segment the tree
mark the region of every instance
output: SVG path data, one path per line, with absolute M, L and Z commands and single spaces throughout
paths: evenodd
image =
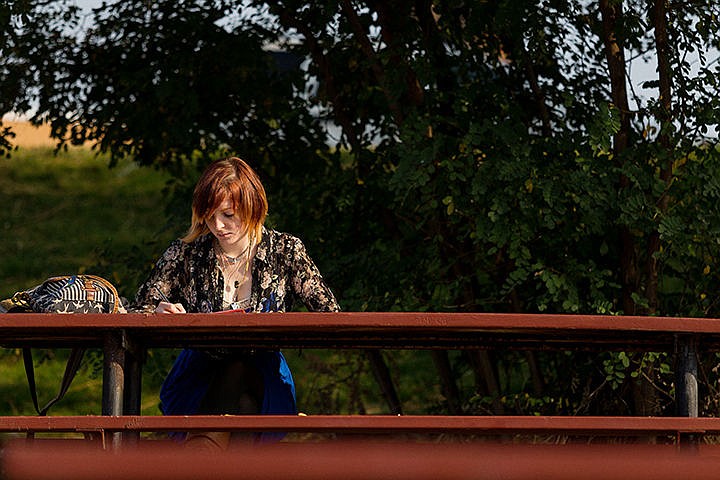
M 16 109 L 15 101 L 24 97 L 22 90 L 22 75 L 13 68 L 13 62 L 6 53 L 14 47 L 16 40 L 15 34 L 19 25 L 30 20 L 28 13 L 31 9 L 30 3 L 26 1 L 8 1 L 0 3 L 0 57 L 4 58 L 2 73 L 2 83 L 0 83 L 0 110 L 3 114 Z M 0 154 L 13 147 L 9 140 L 15 137 L 11 129 L 2 125 L 2 119 L 0 116 Z
M 38 103 L 34 121 L 49 121 L 61 143 L 90 139 L 114 157 L 132 155 L 139 163 L 173 169 L 180 180 L 188 177 L 189 168 L 225 151 L 237 152 L 257 165 L 268 185 L 272 204 L 271 221 L 303 236 L 347 310 L 442 310 L 717 316 L 719 308 L 713 295 L 719 280 L 718 209 L 717 75 L 718 7 L 711 3 L 625 0 L 449 2 L 414 0 L 349 2 L 249 1 L 242 6 L 220 1 L 170 2 L 117 1 L 94 10 L 93 27 L 72 42 L 54 19 L 25 25 L 14 42 L 4 70 L 8 79 L 27 78 L 13 65 L 34 66 L 40 74 L 26 80 L 36 88 L 15 91 L 15 106 Z M 443 379 L 444 406 L 455 411 L 484 410 L 663 413 L 670 405 L 662 394 L 643 404 L 649 386 L 656 391 L 671 388 L 663 356 L 510 355 L 496 352 L 475 356 L 444 352 L 434 358 Z M 629 68 L 643 59 L 657 59 L 657 79 L 643 81 L 648 97 L 638 95 Z M 403 364 L 406 353 L 372 358 L 380 377 L 385 366 Z M 279 68 L 269 46 L 298 61 L 290 69 Z M 532 383 L 534 395 L 525 401 L 517 384 Z M 393 403 L 393 386 L 385 382 L 389 405 Z

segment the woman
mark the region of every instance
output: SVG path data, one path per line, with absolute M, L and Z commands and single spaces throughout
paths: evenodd
M 139 288 L 135 301 L 136 309 L 158 313 L 213 312 L 233 309 L 248 312 L 281 312 L 291 309 L 295 300 L 300 300 L 310 311 L 339 311 L 339 306 L 299 239 L 264 227 L 268 206 L 264 189 L 256 173 L 242 159 L 231 157 L 211 163 L 196 184 L 193 197 L 191 226 L 186 236 L 173 242 L 158 261 L 146 282 Z M 296 403 L 293 379 L 286 361 L 279 351 L 235 349 L 194 350 L 185 348 L 177 358 L 161 389 L 161 411 L 166 415 L 213 414 L 296 414 Z M 229 433 L 211 432 L 190 435 L 185 442 L 225 448 L 229 441 Z

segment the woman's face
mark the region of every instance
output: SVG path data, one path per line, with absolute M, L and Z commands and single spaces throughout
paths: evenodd
M 244 239 L 247 233 L 247 229 L 243 223 L 235 213 L 234 207 L 231 199 L 226 198 L 220 206 L 206 219 L 206 223 L 210 231 L 218 240 L 221 246 L 226 253 L 232 255 L 233 251 L 239 248 L 242 249 L 245 245 Z

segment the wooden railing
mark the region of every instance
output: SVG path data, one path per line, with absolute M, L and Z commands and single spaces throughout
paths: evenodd
M 568 433 L 641 435 L 664 433 L 701 435 L 720 432 L 720 418 L 698 418 L 697 355 L 701 350 L 716 350 L 720 345 L 720 319 L 690 318 L 459 313 L 307 313 L 158 315 L 126 314 L 104 315 L 0 314 L 0 345 L 7 347 L 101 347 L 104 353 L 102 415 L 82 417 L 0 417 L 0 431 L 101 431 L 114 433 L 113 442 L 118 445 L 122 440 L 118 433 L 146 431 L 234 430 L 261 431 L 411 432 L 415 431 L 483 433 Z M 445 349 L 535 349 L 668 352 L 676 356 L 676 390 L 677 416 L 668 418 L 624 417 L 330 416 L 140 417 L 141 358 L 147 348 L 204 347 L 210 346 L 260 348 Z
M 318 443 L 289 443 L 238 449 L 215 454 L 155 442 L 146 444 L 141 448 L 108 452 L 87 446 L 50 443 L 31 445 L 15 443 L 3 448 L 3 478 L 7 480 L 46 480 L 62 478 L 77 480 L 146 480 L 169 479 L 177 480 L 220 479 L 351 480 L 479 480 L 491 478 L 501 480 L 547 479 L 558 480 L 597 480 L 620 479 L 647 480 L 674 480 L 687 478 L 695 480 L 713 480 L 717 478 L 720 455 L 717 446 L 704 446 L 699 452 L 691 452 L 665 445 L 542 445 L 471 443 L 438 444 L 434 443 L 380 443 L 338 441 Z

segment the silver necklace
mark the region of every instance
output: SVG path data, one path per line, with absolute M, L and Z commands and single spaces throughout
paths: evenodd
M 243 258 L 248 252 L 252 242 L 248 242 L 248 244 L 240 254 L 234 257 L 228 255 L 223 251 L 218 242 L 216 245 L 217 249 L 222 255 L 227 262 L 231 264 L 235 264 L 243 260 Z
M 247 274 L 249 263 L 249 252 L 253 242 L 251 240 L 243 251 L 238 256 L 234 257 L 229 256 L 223 251 L 218 242 L 215 243 L 216 254 L 219 254 L 220 258 L 220 267 L 223 272 L 224 276 L 228 281 L 240 274 L 240 270 L 242 266 L 242 262 L 244 259 L 244 270 L 242 273 L 243 280 Z M 240 279 L 235 279 L 233 285 L 235 291 L 232 298 L 237 298 L 237 291 L 240 286 Z M 230 292 L 230 286 L 226 284 L 226 290 Z

